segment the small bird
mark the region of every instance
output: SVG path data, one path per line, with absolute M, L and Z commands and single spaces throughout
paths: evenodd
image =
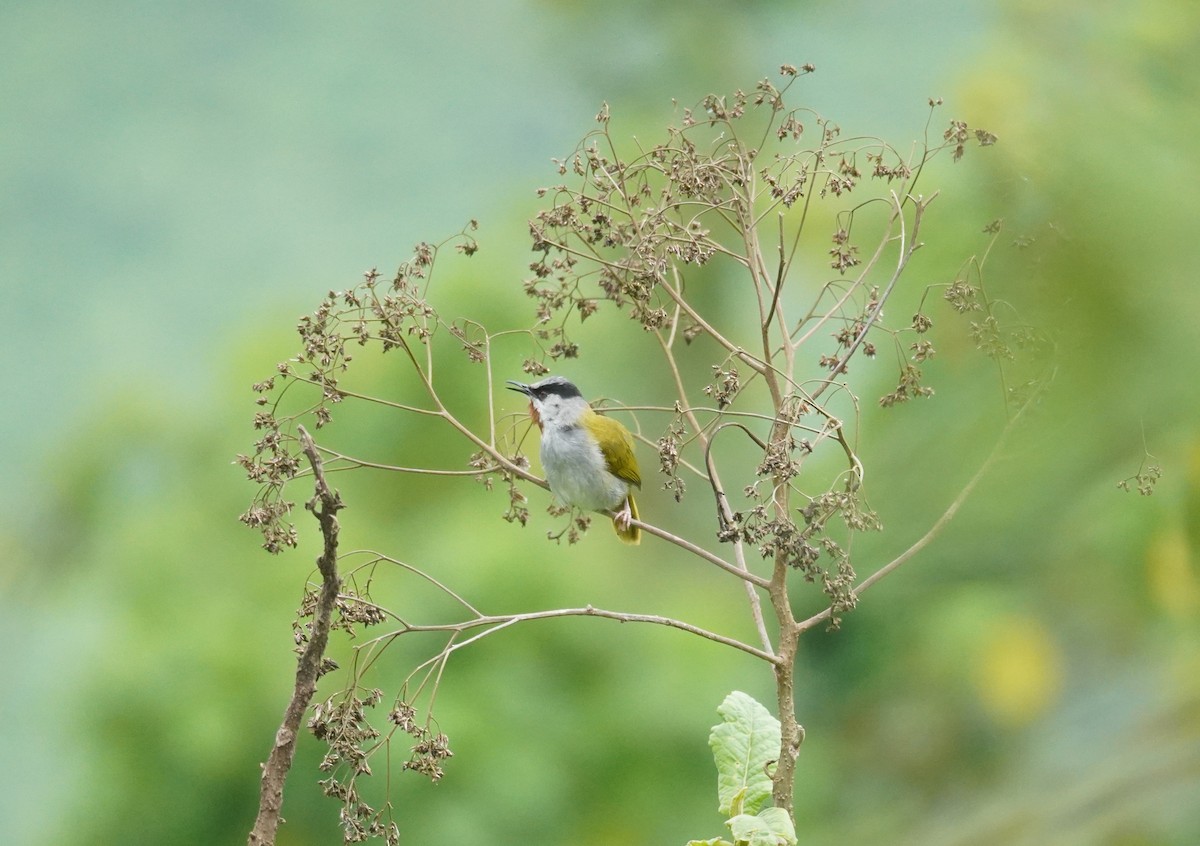
M 640 542 L 641 529 L 630 522 L 639 516 L 631 488 L 642 486 L 631 432 L 617 420 L 597 414 L 583 397 L 575 385 L 560 376 L 552 376 L 534 384 L 507 381 L 509 389 L 525 394 L 530 400 L 529 414 L 541 431 L 540 456 L 551 491 L 565 504 L 599 512 L 611 512 L 614 529 L 622 542 L 635 545 Z

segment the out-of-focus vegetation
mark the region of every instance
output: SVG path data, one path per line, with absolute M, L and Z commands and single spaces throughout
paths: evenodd
M 1195 552 L 1200 536 L 1196 315 L 1198 255 L 1195 138 L 1200 14 L 1186 2 L 1003 3 L 978 53 L 942 93 L 963 117 L 1000 134 L 996 148 L 941 173 L 922 260 L 930 284 L 952 280 L 962 254 L 982 248 L 982 225 L 1001 216 L 1010 235 L 988 259 L 988 287 L 1058 339 L 1058 379 L 961 515 L 921 557 L 868 593 L 837 634 L 811 633 L 802 644 L 798 713 L 808 732 L 798 765 L 797 832 L 801 842 L 1189 844 L 1200 839 L 1200 583 Z M 245 837 L 257 798 L 257 776 L 291 683 L 291 619 L 317 546 L 301 512 L 301 550 L 271 559 L 235 520 L 252 492 L 230 460 L 251 441 L 252 384 L 292 349 L 295 316 L 384 256 L 369 255 L 330 276 L 290 270 L 286 300 L 241 316 L 242 328 L 209 331 L 217 371 L 188 393 L 130 381 L 97 391 L 53 456 L 28 479 L 35 517 L 6 530 L 0 626 L 6 641 L 3 736 L 16 764 L 3 777 L 5 818 L 25 842 L 227 842 Z M 398 774 L 393 792 L 411 839 L 497 843 L 679 842 L 720 826 L 706 737 L 716 706 L 732 688 L 772 701 L 759 667 L 678 633 L 564 619 L 515 629 L 456 655 L 439 698 L 439 720 L 457 752 L 438 786 Z M 390 474 L 355 472 L 335 479 L 350 507 L 341 515 L 347 538 L 422 563 L 488 611 L 596 603 L 717 623 L 745 618 L 742 607 L 713 604 L 718 577 L 672 560 L 647 543 L 633 557 L 599 531 L 569 549 L 501 521 L 502 499 L 471 484 L 401 483 Z M 854 549 L 859 562 L 887 560 L 921 535 L 968 478 L 1002 425 L 1003 407 L 986 363 L 969 352 L 946 349 L 926 369 L 935 397 L 894 409 L 871 409 L 864 424 L 871 501 L 887 531 Z M 715 7 L 710 27 L 677 29 L 671 20 L 652 17 L 666 59 L 652 89 L 685 101 L 769 72 L 781 61 L 817 61 L 816 91 L 830 67 L 806 51 L 804 26 L 782 16 L 782 5 L 735 32 L 747 55 L 718 80 L 673 74 L 705 63 L 689 51 L 743 13 Z M 466 306 L 485 294 L 523 314 L 524 216 L 507 193 L 554 181 L 549 169 L 528 186 L 486 188 L 461 215 L 482 218 L 480 262 L 446 283 Z M 337 842 L 333 805 L 316 790 L 317 746 L 303 741 L 287 797 L 281 843 Z M 592 389 L 635 403 L 644 397 L 635 340 L 578 363 Z M 405 438 L 383 415 L 347 418 L 336 429 L 382 461 L 402 455 Z M 622 95 L 578 73 L 589 107 L 556 143 L 573 143 L 601 98 L 620 120 Z M 1152 497 L 1119 491 L 1116 482 L 1137 473 L 1146 448 L 1165 472 Z M 553 27 L 585 27 L 596 10 L 541 8 Z M 877 74 L 900 75 L 920 51 L 890 52 Z M 856 22 L 846 20 L 835 51 L 828 58 L 854 52 Z M 646 492 L 645 514 L 672 515 L 669 496 Z M 447 232 L 395 231 L 397 260 L 415 240 Z M 323 43 L 351 51 L 351 26 L 340 24 Z M 956 38 L 931 17 L 928 50 Z M 364 118 L 399 112 L 397 103 L 363 103 Z M 661 125 L 662 110 L 639 101 L 628 109 Z M 593 55 L 618 69 L 623 59 L 614 43 Z M 384 131 L 360 142 L 375 155 L 392 141 Z M 273 262 L 260 254 L 246 280 L 272 273 Z M 539 148 L 539 127 L 522 131 L 521 146 Z M 763 58 L 757 37 L 789 53 Z M 397 151 L 387 166 L 420 168 Z M 431 79 L 431 102 L 448 95 Z

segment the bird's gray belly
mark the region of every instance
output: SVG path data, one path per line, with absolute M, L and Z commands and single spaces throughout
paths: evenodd
M 621 506 L 628 492 L 628 484 L 609 472 L 598 444 L 590 442 L 581 428 L 561 431 L 548 442 L 544 437 L 541 446 L 541 458 L 551 490 L 562 502 L 588 510 L 601 511 L 617 509 Z

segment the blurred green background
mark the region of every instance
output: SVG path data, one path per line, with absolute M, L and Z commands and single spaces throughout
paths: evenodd
M 751 85 L 787 62 L 818 67 L 792 94 L 856 134 L 881 134 L 903 149 L 922 132 L 929 96 L 947 98 L 935 127 L 955 116 L 998 133 L 1001 144 L 937 171 L 938 198 L 912 280 L 948 282 L 990 219 L 1007 220 L 986 283 L 1056 339 L 1061 357 L 1055 386 L 956 521 L 922 557 L 871 591 L 837 634 L 811 633 L 802 648 L 798 712 L 809 733 L 798 764 L 797 819 L 801 843 L 1193 844 L 1200 841 L 1200 531 L 1197 344 L 1200 86 L 1200 8 L 1186 0 L 1086 0 L 577 3 L 10 3 L 0 6 L 0 350 L 5 358 L 0 457 L 0 741 L 0 843 L 210 843 L 243 841 L 257 806 L 258 773 L 291 686 L 291 620 L 316 548 L 304 517 L 301 550 L 271 559 L 236 519 L 254 491 L 230 461 L 253 442 L 251 385 L 293 352 L 295 318 L 375 264 L 388 274 L 418 240 L 439 240 L 477 217 L 482 252 L 456 275 L 460 303 L 496 296 L 500 314 L 528 314 L 520 294 L 535 188 L 556 181 L 549 158 L 569 154 L 604 99 L 613 106 L 613 134 L 656 140 L 679 102 Z M 678 843 L 722 833 L 706 736 L 723 695 L 738 687 L 770 703 L 769 677 L 753 662 L 674 632 L 567 619 L 509 631 L 455 656 L 437 711 L 456 753 L 441 784 L 396 776 L 392 792 L 409 843 Z M 631 554 L 600 530 L 572 549 L 543 543 L 543 499 L 533 492 L 533 525 L 523 531 L 500 521 L 504 495 L 458 485 L 426 485 L 417 500 L 401 476 L 361 473 L 340 475 L 349 544 L 378 546 L 432 570 L 490 612 L 587 604 L 679 616 L 749 638 L 740 589 L 649 542 Z M 1003 415 L 986 367 L 964 345 L 927 368 L 936 398 L 865 416 L 864 441 L 873 504 L 889 531 L 854 549 L 863 573 L 904 549 L 942 512 L 996 436 Z M 318 746 L 306 737 L 288 790 L 281 844 L 337 843 L 336 805 L 314 788 Z M 638 372 L 641 338 L 575 365 L 588 394 L 662 403 Z M 356 426 L 349 408 L 330 434 L 383 461 L 413 458 L 386 419 Z M 1143 437 L 1165 475 L 1152 498 L 1116 490 L 1143 462 Z M 691 525 L 648 483 L 644 513 Z M 391 695 L 405 665 L 400 654 L 377 681 Z

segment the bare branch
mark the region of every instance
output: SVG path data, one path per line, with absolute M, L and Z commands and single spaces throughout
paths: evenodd
M 980 480 L 987 474 L 998 458 L 1010 434 L 1018 421 L 1040 393 L 1040 391 L 1024 404 L 1007 424 L 987 457 L 964 487 L 924 535 L 892 560 L 864 579 L 854 589 L 855 595 L 859 595 L 910 560 L 932 542 L 957 514 Z M 797 624 L 799 631 L 803 632 L 830 618 L 833 612 L 830 607 Z
M 733 522 L 733 516 L 715 462 L 711 454 L 711 437 L 706 435 L 689 400 L 674 353 L 673 345 L 678 324 L 679 310 L 678 305 L 671 324 L 670 339 L 663 339 L 661 332 L 655 332 L 675 383 L 679 401 L 678 407 L 689 422 L 704 451 L 706 467 L 706 478 L 713 492 L 721 526 L 728 526 Z M 751 581 L 747 580 L 744 584 L 754 623 L 765 651 L 775 654 L 762 609 L 762 602 Z M 737 569 L 748 574 L 749 568 L 746 562 L 744 545 L 740 538 L 733 541 L 733 546 Z
M 387 634 L 375 639 L 380 640 L 411 632 L 448 632 L 459 633 L 481 627 L 487 627 L 486 631 L 481 632 L 469 638 L 449 644 L 443 652 L 416 668 L 415 673 L 448 655 L 489 635 L 515 624 L 537 620 L 577 616 L 595 617 L 625 622 L 646 623 L 678 629 L 739 650 L 772 664 L 777 662 L 777 657 L 773 654 L 737 640 L 670 617 L 604 610 L 589 605 L 581 608 L 568 608 L 508 615 L 483 616 L 459 623 L 419 625 L 407 623 L 401 632 Z M 360 648 L 366 648 L 376 641 L 360 644 Z
M 747 570 L 730 563 L 720 557 L 689 541 L 656 526 L 634 518 L 631 523 L 642 528 L 645 532 L 676 545 L 688 551 L 751 584 L 766 588 L 770 585 L 770 581 Z
M 896 268 L 879 297 L 874 308 L 864 321 L 863 326 L 831 372 L 828 379 L 833 380 L 846 369 L 849 360 L 862 343 L 867 334 L 877 321 L 896 284 L 913 254 L 922 245 L 916 239 L 924 211 L 937 196 L 938 192 L 934 192 L 929 198 L 916 201 L 911 234 L 905 231 L 902 204 L 893 192 L 892 198 L 895 210 L 893 219 L 899 219 L 901 227 L 901 238 L 900 250 Z M 826 382 L 811 395 L 814 399 L 824 392 L 830 383 Z
M 322 587 L 313 616 L 312 629 L 298 662 L 293 693 L 262 773 L 259 811 L 248 840 L 249 846 L 266 846 L 274 843 L 280 820 L 284 785 L 293 760 L 301 721 L 315 692 L 330 629 L 331 619 L 340 587 L 337 565 L 337 556 L 339 528 L 336 513 L 344 507 L 338 494 L 330 489 L 326 481 L 321 457 L 311 437 L 303 426 L 297 426 L 298 435 L 315 477 L 315 495 L 306 505 L 318 520 L 324 541 L 323 551 L 316 563 L 322 577 Z
M 327 472 L 352 469 L 356 467 L 369 468 L 418 475 L 453 477 L 475 477 L 489 472 L 489 468 L 457 470 L 390 465 L 356 458 L 326 447 L 318 447 L 321 451 L 337 461 L 343 462 L 350 466 L 344 467 L 332 467 L 326 468 Z M 501 469 L 498 464 L 495 470 Z

